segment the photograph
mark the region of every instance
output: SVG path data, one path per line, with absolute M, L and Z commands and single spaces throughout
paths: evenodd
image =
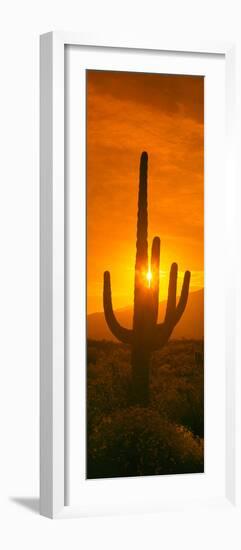
M 204 473 L 204 78 L 199 76 L 184 76 L 160 74 L 88 70 L 86 86 L 87 178 L 87 384 L 87 479 L 137 476 Z

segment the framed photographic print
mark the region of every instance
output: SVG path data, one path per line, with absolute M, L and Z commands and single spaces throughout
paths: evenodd
M 235 205 L 236 201 L 235 98 L 235 58 L 233 45 L 206 46 L 165 44 L 158 41 L 96 40 L 66 33 L 50 33 L 41 37 L 40 57 L 41 145 L 41 419 L 41 513 L 50 516 L 99 513 L 134 510 L 155 510 L 183 504 L 237 503 L 240 493 L 237 457 L 239 452 L 239 427 L 235 419 L 238 404 L 235 341 Z

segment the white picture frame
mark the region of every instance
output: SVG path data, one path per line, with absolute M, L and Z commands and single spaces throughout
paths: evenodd
M 239 379 L 237 370 L 239 349 L 235 331 L 238 324 L 235 315 L 235 261 L 237 225 L 234 214 L 237 194 L 237 137 L 236 132 L 237 110 L 235 103 L 237 69 L 234 44 L 163 44 L 161 39 L 107 39 L 62 32 L 54 32 L 41 36 L 40 49 L 40 253 L 41 274 L 40 279 L 40 434 L 40 509 L 42 514 L 50 517 L 71 514 L 71 507 L 66 507 L 66 445 L 65 386 L 66 382 L 65 363 L 65 307 L 65 162 L 65 56 L 64 51 L 66 45 L 148 51 L 174 52 L 200 54 L 219 54 L 225 56 L 226 80 L 226 168 L 228 176 L 228 187 L 226 183 L 228 209 L 227 238 L 232 244 L 228 249 L 229 259 L 225 277 L 227 294 L 226 353 L 226 487 L 225 496 L 222 501 L 238 504 L 241 496 L 240 467 L 241 428 L 237 420 L 240 410 L 240 389 L 237 383 Z

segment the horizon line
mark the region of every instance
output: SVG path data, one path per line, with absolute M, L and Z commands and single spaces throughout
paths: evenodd
M 128 304 L 128 305 L 121 307 L 114 308 L 116 312 L 117 311 L 122 311 L 126 309 L 133 308 L 133 304 Z M 104 309 L 101 310 L 95 311 L 89 313 L 88 314 L 86 310 L 86 316 L 89 317 L 90 315 L 101 314 L 99 313 L 104 313 Z M 199 292 L 203 291 L 205 287 L 200 287 L 202 288 L 199 288 L 190 292 L 189 291 L 189 295 Z M 159 305 L 168 301 L 166 300 L 168 299 L 159 301 Z M 178 294 L 177 297 L 178 299 L 180 296 L 180 294 Z M 87 308 L 86 309 L 87 311 Z

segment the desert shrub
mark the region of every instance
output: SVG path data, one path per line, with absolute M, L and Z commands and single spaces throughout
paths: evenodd
M 98 359 L 98 349 L 96 347 L 88 345 L 87 350 L 87 363 L 88 365 L 92 364 L 96 364 L 96 363 Z
M 96 424 L 103 415 L 106 415 L 117 409 L 129 406 L 130 394 L 130 383 L 131 374 L 129 361 L 119 360 L 115 349 L 105 357 L 101 356 L 95 364 L 88 364 L 87 387 L 87 406 L 88 432 Z
M 150 408 L 131 407 L 117 410 L 111 414 L 104 415 L 88 434 L 88 478 L 169 474 L 199 472 L 203 472 L 203 445 L 202 441 L 185 428 L 172 423 L 161 417 L 157 410 Z
M 195 362 L 195 348 L 202 345 L 198 343 L 186 342 L 171 342 L 168 346 L 154 356 L 151 375 L 151 401 L 152 407 L 156 408 L 160 412 L 161 416 L 170 420 L 175 423 L 183 425 L 190 430 L 196 435 L 203 437 L 204 433 L 204 393 L 203 389 L 204 383 L 203 377 L 204 373 L 202 365 L 198 367 Z
M 196 365 L 195 356 L 196 352 L 202 351 L 202 343 L 191 341 L 172 341 L 160 351 L 153 354 L 151 372 L 151 401 L 148 409 L 130 407 L 130 390 L 131 378 L 130 351 L 128 347 L 114 342 L 93 342 L 88 342 L 87 356 L 88 458 L 88 476 L 93 478 L 196 472 L 203 471 L 203 425 L 203 364 Z

